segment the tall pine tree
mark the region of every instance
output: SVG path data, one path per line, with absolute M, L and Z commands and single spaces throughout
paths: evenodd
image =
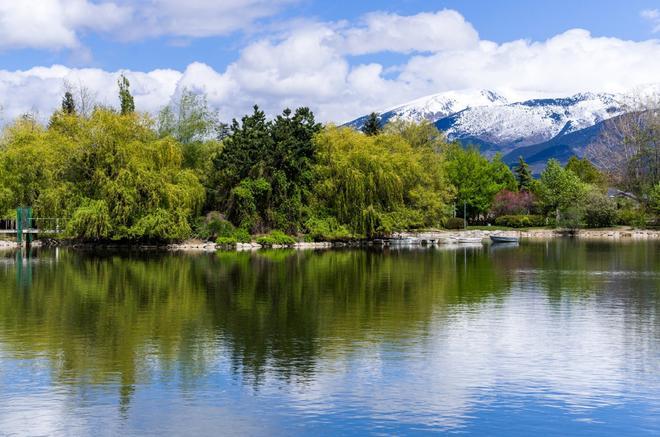
M 120 111 L 122 115 L 130 114 L 135 111 L 135 106 L 134 99 L 130 92 L 130 83 L 126 77 L 122 74 L 118 80 L 119 91 L 120 107 Z
M 368 117 L 366 121 L 361 130 L 365 135 L 371 136 L 378 135 L 382 130 L 381 122 L 380 121 L 380 117 L 378 113 L 372 112 Z
M 530 191 L 532 186 L 533 178 L 528 165 L 522 156 L 520 156 L 518 164 L 514 170 L 518 186 L 519 191 Z
M 62 103 L 62 112 L 68 115 L 75 115 L 76 113 L 76 109 L 74 99 L 72 94 L 70 91 L 66 91 L 63 98 Z

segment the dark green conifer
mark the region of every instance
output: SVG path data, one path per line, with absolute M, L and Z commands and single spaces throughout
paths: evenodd
M 372 136 L 380 134 L 382 132 L 382 128 L 379 113 L 372 112 L 368 117 L 366 121 L 361 130 L 365 135 Z

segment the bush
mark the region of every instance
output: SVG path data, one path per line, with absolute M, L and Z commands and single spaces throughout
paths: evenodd
M 286 246 L 295 244 L 296 240 L 292 237 L 287 235 L 280 231 L 274 230 L 268 234 L 257 238 L 257 243 L 263 246 L 283 245 Z
M 497 226 L 501 226 L 517 228 L 530 227 L 538 227 L 545 226 L 545 217 L 538 215 L 505 215 L 495 219 L 495 223 Z
M 234 246 L 238 243 L 250 243 L 252 240 L 252 238 L 246 229 L 239 228 L 232 230 L 231 234 L 227 234 L 219 236 L 216 240 L 216 244 L 224 246 Z
M 235 230 L 232 236 L 238 243 L 249 243 L 253 240 L 250 234 L 246 229 L 240 228 Z
M 230 237 L 218 237 L 216 240 L 216 244 L 223 246 L 235 246 L 238 242 L 236 238 L 232 236 Z
M 619 210 L 617 224 L 625 225 L 640 228 L 644 228 L 647 222 L 647 218 L 645 212 L 641 208 L 629 206 Z
M 444 226 L 447 229 L 463 229 L 465 226 L 465 222 L 463 218 L 454 217 L 447 219 L 447 220 Z
M 587 197 L 585 205 L 584 218 L 586 225 L 591 228 L 608 227 L 613 225 L 617 220 L 617 212 L 615 202 L 610 199 L 606 196 L 600 193 L 590 193 Z
M 528 215 L 533 208 L 537 198 L 531 193 L 526 191 L 514 192 L 505 189 L 496 194 L 491 207 L 491 213 L 497 217 L 505 215 Z
M 570 207 L 565 210 L 561 215 L 559 223 L 559 227 L 566 228 L 572 230 L 578 229 L 582 224 L 584 212 L 581 208 L 575 207 Z
M 339 224 L 336 218 L 332 217 L 326 218 L 311 218 L 304 224 L 308 232 L 308 237 L 313 241 L 331 241 L 346 240 L 351 237 L 349 230 L 344 226 Z

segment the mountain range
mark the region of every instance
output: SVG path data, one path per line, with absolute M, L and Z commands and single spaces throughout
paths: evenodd
M 428 120 L 445 132 L 449 140 L 478 146 L 483 153 L 490 156 L 501 152 L 506 163 L 514 164 L 522 155 L 537 174 L 549 159 L 554 158 L 564 163 L 573 155 L 583 157 L 589 145 L 603 137 L 603 132 L 609 125 L 605 122 L 623 114 L 625 95 L 606 93 L 581 93 L 566 97 L 534 99 L 513 102 L 497 92 L 489 90 L 464 90 L 447 92 L 424 97 L 384 111 L 380 115 L 382 123 L 397 119 L 416 121 Z M 366 115 L 345 124 L 360 129 L 366 119 Z

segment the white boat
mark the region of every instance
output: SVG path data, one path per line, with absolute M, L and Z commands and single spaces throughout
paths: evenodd
M 479 243 L 483 242 L 481 237 L 460 237 L 462 238 L 458 238 L 458 243 L 461 244 L 472 244 Z

